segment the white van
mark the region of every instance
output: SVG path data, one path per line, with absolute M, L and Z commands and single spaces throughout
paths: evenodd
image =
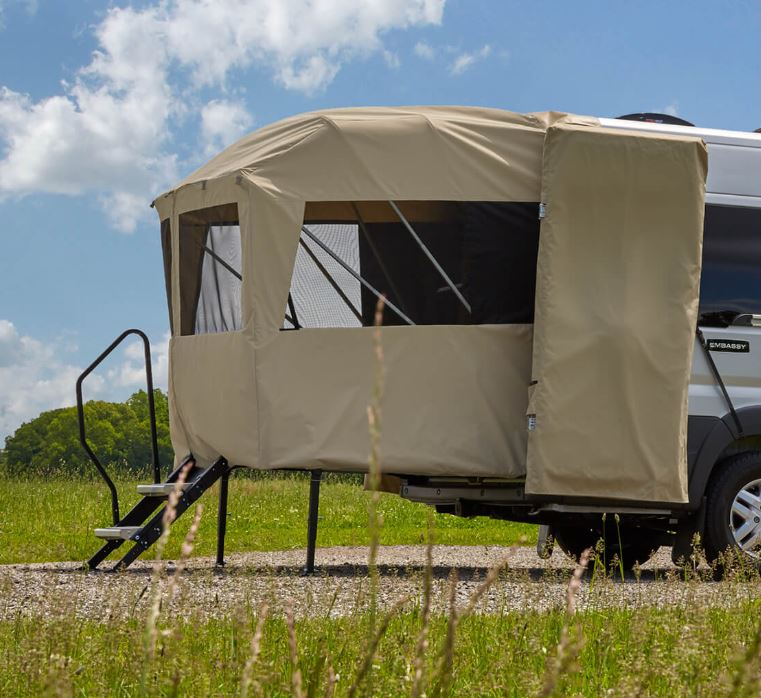
M 438 511 L 467 516 L 478 515 L 544 524 L 539 549 L 547 552 L 548 534 L 572 557 L 604 536 L 611 555 L 620 551 L 626 565 L 644 562 L 659 545 L 671 546 L 674 561 L 688 557 L 695 534 L 699 533 L 709 559 L 713 559 L 734 544 L 756 559 L 761 542 L 761 134 L 695 127 L 678 118 L 655 114 L 635 114 L 617 119 L 600 118 L 601 127 L 701 137 L 707 145 L 709 158 L 705 203 L 705 215 L 699 320 L 689 393 L 688 439 L 689 505 L 670 510 L 622 505 L 587 506 L 580 502 L 537 505 L 522 501 L 522 486 L 496 488 L 450 479 L 411 479 L 403 482 L 402 496 L 435 505 Z M 620 514 L 620 531 L 614 528 L 612 514 Z M 608 531 L 603 532 L 602 513 L 608 513 Z M 623 550 L 617 547 L 620 532 Z

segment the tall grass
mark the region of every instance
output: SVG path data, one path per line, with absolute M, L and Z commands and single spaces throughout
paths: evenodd
M 682 606 L 639 609 L 576 608 L 576 595 L 584 570 L 580 566 L 569 579 L 564 607 L 550 612 L 528 611 L 484 614 L 480 602 L 499 584 L 501 573 L 494 568 L 471 594 L 458 596 L 453 574 L 448 585 L 431 587 L 431 608 L 446 609 L 424 614 L 425 569 L 414 596 L 395 600 L 379 611 L 372 636 L 367 610 L 333 618 L 321 611 L 297 615 L 282 592 L 274 600 L 281 612 L 269 606 L 241 607 L 218 619 L 183 605 L 182 580 L 175 582 L 179 593 L 173 598 L 165 569 L 158 579 L 159 599 L 154 651 L 143 640 L 152 627 L 152 606 L 122 619 L 99 622 L 78 619 L 75 599 L 62 599 L 56 613 L 43 617 L 18 617 L 0 622 L 0 695 L 105 695 L 128 696 L 171 695 L 315 696 L 582 695 L 758 695 L 761 672 L 761 601 L 746 601 L 730 608 L 706 608 L 696 601 Z M 609 575 L 596 591 L 602 597 L 618 584 Z M 394 579 L 382 578 L 381 591 L 393 594 Z M 674 579 L 665 584 L 679 586 L 695 583 Z M 423 634 L 427 643 L 424 653 L 420 651 Z
M 0 622 L 0 695 L 128 696 L 187 695 L 291 696 L 295 698 L 410 695 L 414 698 L 460 695 L 526 696 L 587 695 L 758 695 L 761 685 L 761 601 L 753 599 L 728 608 L 706 608 L 695 602 L 675 608 L 619 609 L 592 608 L 578 612 L 577 597 L 590 562 L 597 595 L 604 595 L 623 581 L 621 566 L 586 550 L 567 582 L 563 609 L 483 614 L 483 602 L 509 568 L 512 550 L 469 592 L 460 597 L 457 571 L 452 569 L 446 586 L 434 585 L 432 551 L 439 521 L 428 517 L 426 559 L 416 592 L 380 606 L 379 594 L 395 580 L 380 577 L 376 562 L 384 530 L 383 499 L 377 489 L 383 465 L 379 447 L 382 422 L 383 359 L 380 330 L 376 330 L 377 379 L 368 415 L 371 449 L 369 459 L 371 492 L 364 500 L 369 536 L 369 597 L 356 599 L 354 612 L 334 619 L 328 611 L 297 616 L 293 601 L 272 588 L 272 600 L 254 609 L 245 606 L 217 619 L 186 605 L 183 593 L 184 566 L 204 528 L 203 508 L 198 506 L 179 545 L 180 558 L 172 574 L 162 559 L 180 532 L 171 529 L 180 487 L 170 496 L 149 586 L 150 601 L 142 613 L 117 613 L 106 623 L 79 619 L 75 598 L 61 599 L 56 613 L 41 617 L 18 616 Z M 729 557 L 722 562 L 728 577 L 761 588 L 755 567 Z M 688 566 L 682 579 L 675 576 L 666 584 L 687 585 L 700 582 L 700 574 Z

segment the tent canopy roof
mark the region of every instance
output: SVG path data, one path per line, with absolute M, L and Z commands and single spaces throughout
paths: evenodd
M 283 164 L 300 162 L 309 153 L 322 150 L 320 142 L 352 151 L 367 144 L 368 139 L 378 138 L 387 145 L 392 145 L 395 137 L 408 142 L 411 137 L 428 143 L 432 135 L 440 135 L 450 142 L 460 134 L 468 142 L 475 136 L 487 158 L 492 148 L 499 152 L 500 142 L 507 132 L 518 130 L 543 133 L 552 125 L 559 122 L 598 125 L 598 119 L 559 112 L 518 113 L 490 108 L 443 106 L 413 106 L 409 107 L 370 107 L 335 109 L 303 113 L 268 125 L 245 136 L 210 160 L 162 196 L 191 184 L 242 174 L 251 179 L 263 178 L 273 182 L 273 161 L 277 161 L 277 171 L 284 171 Z M 399 151 L 396 156 L 417 157 L 415 152 Z

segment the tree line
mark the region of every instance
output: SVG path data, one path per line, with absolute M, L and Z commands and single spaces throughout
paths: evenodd
M 79 440 L 79 430 L 76 407 L 67 407 L 44 412 L 34 419 L 21 425 L 12 435 L 6 437 L 4 449 L 0 453 L 0 463 L 3 471 L 10 475 L 68 473 L 75 474 L 94 473 L 95 469 L 83 450 Z M 91 401 L 84 406 L 88 440 L 101 463 L 114 471 L 135 473 L 150 468 L 152 462 L 149 411 L 146 391 L 139 390 L 122 403 Z M 154 394 L 160 461 L 165 466 L 171 462 L 173 455 L 169 432 L 167 395 L 155 388 Z

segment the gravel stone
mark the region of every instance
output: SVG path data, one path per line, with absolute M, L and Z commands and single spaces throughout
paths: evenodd
M 162 612 L 177 613 L 189 618 L 232 617 L 267 602 L 271 613 L 280 613 L 290 601 L 298 617 L 326 615 L 336 617 L 352 614 L 368 606 L 371 581 L 367 565 L 367 547 L 338 547 L 317 549 L 317 573 L 306 577 L 300 576 L 306 553 L 302 550 L 231 554 L 224 569 L 215 568 L 212 558 L 192 558 L 175 581 L 175 562 L 160 564 L 157 573 L 151 561 L 138 561 L 124 572 L 86 571 L 79 562 L 0 565 L 0 620 L 10 620 L 19 615 L 52 618 L 72 615 L 103 622 L 114 618 L 143 617 L 156 593 L 162 593 Z M 507 566 L 474 607 L 476 613 L 501 613 L 509 611 L 544 611 L 565 606 L 567 585 L 575 565 L 557 549 L 549 560 L 541 560 L 533 548 L 484 546 L 435 546 L 432 551 L 433 571 L 433 603 L 435 611 L 447 611 L 451 572 L 457 574 L 456 604 L 462 609 L 493 567 L 507 561 Z M 578 610 L 607 608 L 704 606 L 731 606 L 760 596 L 761 581 L 714 583 L 705 569 L 704 580 L 682 580 L 679 570 L 670 563 L 670 550 L 662 549 L 643 567 L 639 577 L 629 574 L 624 580 L 586 573 L 577 596 Z M 386 609 L 405 596 L 409 608 L 421 603 L 426 554 L 425 546 L 383 546 L 378 552 L 378 603 Z

